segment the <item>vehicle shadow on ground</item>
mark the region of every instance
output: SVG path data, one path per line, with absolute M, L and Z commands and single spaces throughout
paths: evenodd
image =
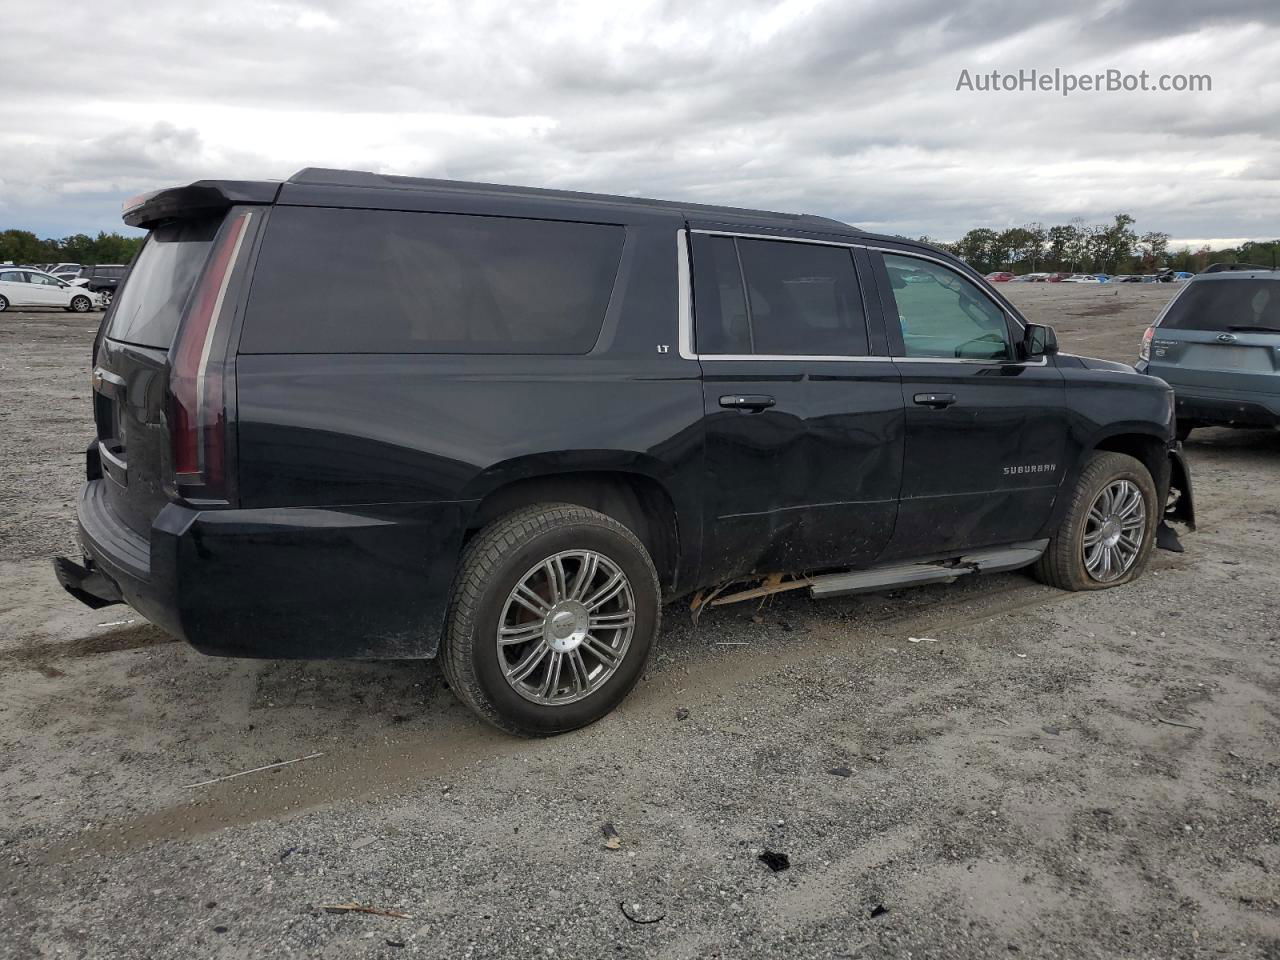
M 1203 428 L 1192 432 L 1183 445 L 1187 453 L 1194 457 L 1197 451 L 1207 451 L 1211 449 L 1228 453 L 1233 459 L 1242 458 L 1245 463 L 1271 464 L 1280 452 L 1280 430 L 1259 429 Z M 1193 471 L 1193 485 L 1196 477 Z
M 11 823 L 35 823 L 54 815 L 40 799 L 54 794 L 65 799 L 57 817 L 105 818 L 99 799 L 105 792 L 113 796 L 113 824 L 94 844 L 129 848 L 163 837 L 188 836 L 397 790 L 418 781 L 524 753 L 538 756 L 571 747 L 606 750 L 615 737 L 674 718 L 683 705 L 702 706 L 789 663 L 801 665 L 820 652 L 853 655 L 872 638 L 898 637 L 934 622 L 970 621 L 1044 602 L 1058 594 L 1020 574 L 1003 574 L 945 586 L 815 602 L 799 591 L 766 601 L 715 608 L 693 624 L 687 601 L 670 604 L 644 677 L 621 708 L 591 728 L 555 741 L 523 741 L 492 729 L 455 700 L 435 660 L 345 661 L 238 660 L 206 657 L 144 622 L 92 635 L 31 641 L 0 656 L 30 677 L 18 698 L 4 708 L 0 784 L 8 794 L 0 809 Z M 298 763 L 242 777 L 234 775 L 288 760 Z

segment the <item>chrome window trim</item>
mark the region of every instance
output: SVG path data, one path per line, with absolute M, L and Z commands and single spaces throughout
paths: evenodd
M 748 355 L 734 354 L 717 354 L 713 355 L 698 355 L 694 358 L 704 362 L 727 361 L 793 361 L 830 362 L 890 362 L 893 358 L 886 356 L 841 356 L 752 354 Z
M 1046 366 L 1048 361 L 1046 356 L 1042 356 L 1038 361 L 1004 361 L 991 359 L 969 358 L 943 358 L 895 356 L 888 358 L 895 362 L 918 363 L 950 363 L 973 364 L 985 364 L 993 366 Z
M 1047 356 L 1035 361 L 1007 361 L 966 358 L 935 358 L 892 356 L 857 356 L 738 354 L 700 354 L 694 348 L 693 338 L 694 322 L 691 281 L 690 238 L 692 234 L 813 244 L 885 252 L 932 261 L 971 281 L 946 261 L 930 255 L 852 241 L 834 241 L 720 230 L 680 228 L 677 232 L 678 326 L 679 351 L 682 358 L 701 362 L 742 361 L 879 362 L 910 362 L 966 364 L 986 364 L 994 366 L 1047 366 Z M 1010 312 L 984 292 L 987 299 L 1019 328 L 1025 330 L 1025 326 Z
M 833 241 L 794 237 L 756 234 L 723 230 L 693 229 L 688 232 L 698 234 L 762 240 L 769 240 L 853 248 L 858 247 L 866 248 L 866 245 L 851 241 Z
M 697 234 L 748 239 L 773 240 L 841 247 L 853 249 L 857 244 L 716 230 L 695 229 L 691 230 L 680 229 L 677 237 L 679 302 L 679 331 L 680 351 L 682 358 L 708 362 L 745 360 L 770 362 L 786 361 L 831 362 L 891 362 L 891 357 L 883 356 L 777 355 L 769 354 L 700 354 L 695 351 L 693 343 L 694 318 L 692 305 L 690 252 L 688 239 L 691 234 Z
M 676 239 L 678 294 L 678 348 L 680 356 L 684 359 L 696 360 L 700 359 L 693 347 L 693 309 L 691 289 L 691 270 L 688 231 L 680 228 L 677 232 Z

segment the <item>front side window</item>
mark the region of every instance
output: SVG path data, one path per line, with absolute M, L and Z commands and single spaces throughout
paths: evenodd
M 1003 311 L 966 278 L 942 265 L 912 257 L 884 254 L 884 260 L 897 310 L 904 346 L 904 356 L 910 358 L 972 359 L 1002 361 L 1014 359 L 1006 319 Z
M 705 355 L 864 356 L 868 353 L 867 329 L 851 249 L 838 246 L 693 234 L 695 327 L 697 351 Z
M 52 286 L 58 286 L 61 284 L 56 279 L 42 274 L 33 273 L 29 275 L 31 283 Z

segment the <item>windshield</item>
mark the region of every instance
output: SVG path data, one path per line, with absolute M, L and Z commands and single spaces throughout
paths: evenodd
M 118 295 L 107 336 L 113 339 L 150 347 L 168 349 L 172 344 L 185 303 L 205 262 L 220 220 L 205 219 L 170 223 L 157 228 L 148 236 L 129 277 Z
M 1170 305 L 1159 325 L 1164 328 L 1210 331 L 1223 331 L 1251 329 L 1280 331 L 1280 281 L 1274 280 L 1203 280 L 1190 284 Z

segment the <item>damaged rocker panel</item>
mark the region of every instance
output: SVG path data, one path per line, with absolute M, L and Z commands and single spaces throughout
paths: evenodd
M 810 595 L 815 598 L 835 597 L 899 587 L 951 581 L 968 574 L 1002 572 L 1020 568 L 1035 562 L 1048 546 L 1048 538 L 966 553 L 958 558 L 926 563 L 897 564 L 865 570 L 824 575 L 810 578 Z

